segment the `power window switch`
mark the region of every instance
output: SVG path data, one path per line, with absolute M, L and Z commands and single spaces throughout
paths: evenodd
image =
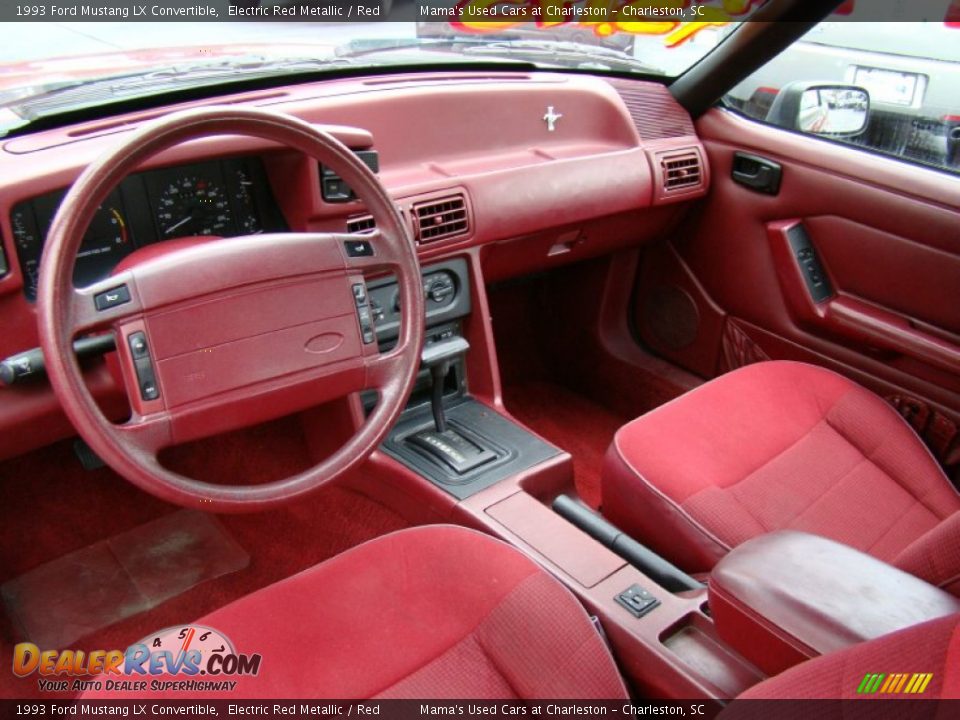
M 639 585 L 635 584 L 616 596 L 615 600 L 637 618 L 641 618 L 657 607 L 661 603 L 653 595 Z

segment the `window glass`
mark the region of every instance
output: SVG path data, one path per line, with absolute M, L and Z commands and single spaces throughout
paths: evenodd
M 960 173 L 960 25 L 952 15 L 955 9 L 949 6 L 943 20 L 920 22 L 858 22 L 836 16 L 818 26 L 731 91 L 725 98 L 726 104 L 755 119 L 792 130 L 850 143 L 915 162 Z

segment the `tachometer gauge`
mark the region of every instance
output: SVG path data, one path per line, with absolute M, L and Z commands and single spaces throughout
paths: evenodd
M 158 201 L 157 220 L 160 233 L 162 238 L 171 238 L 198 235 L 214 235 L 229 234 L 232 228 L 232 218 L 229 200 L 225 191 L 221 186 L 207 178 L 194 175 L 179 178 L 171 182 L 163 189 Z
M 26 250 L 38 244 L 37 231 L 32 209 L 28 205 L 20 204 L 14 210 L 11 216 L 11 222 L 14 238 L 18 247 Z

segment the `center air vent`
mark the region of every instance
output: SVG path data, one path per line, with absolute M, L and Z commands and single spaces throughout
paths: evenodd
M 429 201 L 413 204 L 413 213 L 417 224 L 419 241 L 423 244 L 466 234 L 469 229 L 468 214 L 464 196 L 459 194 Z
M 664 191 L 671 192 L 700 186 L 702 182 L 702 167 L 699 153 L 694 150 L 668 155 L 661 158 L 661 166 Z
M 362 215 L 348 218 L 346 222 L 347 232 L 351 234 L 359 234 L 368 233 L 374 230 L 376 226 L 374 218 L 370 215 Z

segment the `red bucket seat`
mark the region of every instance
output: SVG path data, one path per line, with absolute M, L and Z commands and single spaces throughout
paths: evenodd
M 227 634 L 238 652 L 262 654 L 260 675 L 239 677 L 235 691 L 216 694 L 153 692 L 155 698 L 282 698 L 533 699 L 624 700 L 628 695 L 613 659 L 583 608 L 566 588 L 518 550 L 477 532 L 453 526 L 432 526 L 401 531 L 375 540 L 243 598 L 196 622 Z M 960 661 L 960 614 L 919 625 L 806 662 L 747 691 L 745 698 L 854 697 L 864 673 L 902 670 L 933 673 L 923 697 L 960 697 L 960 675 L 945 671 Z M 87 692 L 81 700 L 104 700 L 111 692 Z M 112 697 L 129 700 L 130 695 L 117 692 Z
M 843 542 L 957 594 L 960 586 L 960 496 L 930 453 L 904 419 L 879 397 L 836 373 L 806 364 L 771 360 L 732 371 L 631 422 L 618 431 L 606 458 L 602 478 L 602 509 L 611 522 L 689 572 L 706 572 L 733 547 L 757 535 L 781 529 L 802 530 Z

